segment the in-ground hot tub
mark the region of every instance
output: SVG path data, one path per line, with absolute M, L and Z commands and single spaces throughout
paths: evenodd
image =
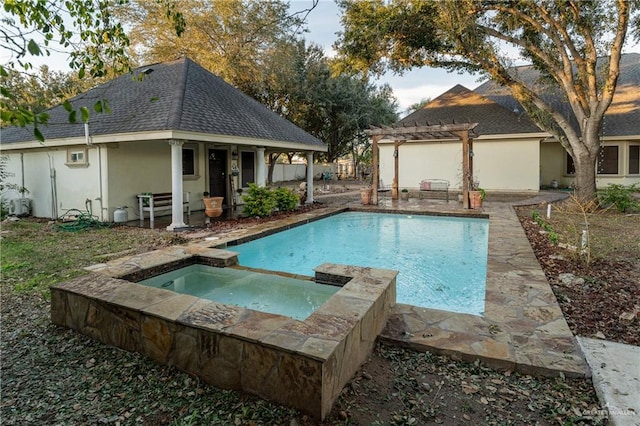
M 88 275 L 52 286 L 52 322 L 68 327 L 108 344 L 145 354 L 159 362 L 174 365 L 181 370 L 197 375 L 210 384 L 223 388 L 242 390 L 279 403 L 297 408 L 321 419 L 328 414 L 336 397 L 371 352 L 376 338 L 384 327 L 391 307 L 395 304 L 395 271 L 327 264 L 315 268 L 316 282 L 342 286 L 339 290 L 303 321 L 280 315 L 220 303 L 163 289 L 143 286 L 133 282 L 193 264 L 202 264 L 220 267 L 229 267 L 237 264 L 237 255 L 232 252 L 199 246 L 179 246 L 116 260 L 89 268 L 94 271 Z

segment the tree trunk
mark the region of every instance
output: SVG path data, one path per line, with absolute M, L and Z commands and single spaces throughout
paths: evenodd
M 576 197 L 582 202 L 587 202 L 596 198 L 596 184 L 597 162 L 598 155 L 600 148 L 597 146 L 590 150 L 589 150 L 582 144 L 582 146 L 579 153 L 574 147 L 575 156 L 573 157 L 575 168 L 575 181 Z
M 267 183 L 269 185 L 273 184 L 273 175 L 276 162 L 279 157 L 280 157 L 281 153 L 269 153 L 269 162 L 268 166 Z

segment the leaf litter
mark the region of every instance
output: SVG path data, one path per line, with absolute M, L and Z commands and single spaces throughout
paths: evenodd
M 0 410 L 3 425 L 41 424 L 172 425 L 313 425 L 318 423 L 308 416 L 243 393 L 217 389 L 170 366 L 160 365 L 143 356 L 107 346 L 75 332 L 51 324 L 49 320 L 50 305 L 46 291 L 39 288 L 16 291 L 16 284 L 23 282 L 25 278 L 15 274 L 2 282 L 1 305 L 2 396 Z M 537 378 L 508 371 L 498 372 L 476 363 L 462 363 L 443 356 L 378 344 L 368 360 L 341 393 L 324 425 L 417 425 L 430 423 L 450 425 L 471 424 L 607 424 L 606 414 L 600 406 L 590 381 L 585 379 Z M 125 246 L 107 245 L 113 251 L 135 249 L 137 238 L 143 245 L 156 247 L 181 242 L 162 240 L 155 231 L 133 229 Z M 90 231 L 87 240 L 94 243 L 109 237 L 93 236 L 96 231 Z M 55 272 L 55 279 L 77 273 L 66 265 L 68 273 Z M 104 251 L 81 257 L 80 266 Z M 20 238 L 34 238 L 28 233 L 21 233 Z M 83 249 L 82 243 L 76 243 L 80 254 Z M 3 251 L 8 237 L 3 236 Z M 123 238 L 117 234 L 110 238 Z

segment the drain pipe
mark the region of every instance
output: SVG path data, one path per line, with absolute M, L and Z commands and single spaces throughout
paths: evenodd
M 99 197 L 94 200 L 99 201 L 100 207 L 100 221 L 104 223 L 103 192 L 102 171 L 101 148 L 99 144 L 97 146 L 96 144 L 98 157 L 99 179 Z
M 24 163 L 24 153 L 20 153 L 21 167 L 21 188 L 20 195 L 21 193 L 21 198 L 24 198 L 25 192 L 25 182 Z

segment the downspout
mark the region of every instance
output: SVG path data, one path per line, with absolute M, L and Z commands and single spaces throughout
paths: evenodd
M 100 221 L 104 223 L 103 204 L 102 170 L 101 155 L 101 150 L 99 145 L 96 145 L 97 149 L 99 174 L 99 197 L 94 199 L 99 202 L 100 206 Z M 89 123 L 85 121 L 84 125 L 85 141 L 87 146 L 92 146 L 92 140 L 90 136 L 89 129 Z M 93 213 L 91 210 L 91 214 Z
M 25 182 L 24 163 L 24 153 L 20 153 L 21 167 L 21 189 L 20 194 L 21 192 L 21 198 L 24 198 L 25 192 Z
M 102 171 L 101 149 L 100 145 L 96 145 L 97 149 L 98 156 L 99 178 L 99 197 L 95 200 L 99 201 L 100 207 L 100 221 L 104 223 L 103 204 L 103 194 Z

